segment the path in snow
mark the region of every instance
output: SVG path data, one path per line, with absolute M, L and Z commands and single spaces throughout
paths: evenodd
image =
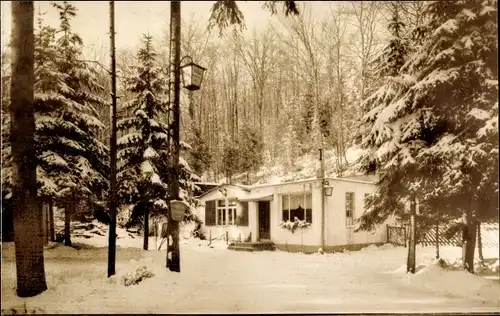
M 106 249 L 64 250 L 68 254 L 63 258 L 59 255 L 48 255 L 46 262 L 49 290 L 35 298 L 21 299 L 15 296 L 14 263 L 12 259 L 3 261 L 2 274 L 2 305 L 20 307 L 26 302 L 28 309 L 36 308 L 47 313 L 196 313 L 324 312 L 333 313 L 356 312 L 442 312 L 475 311 L 496 312 L 500 310 L 498 302 L 450 296 L 404 283 L 401 274 L 389 273 L 404 264 L 406 253 L 405 248 L 381 249 L 371 249 L 364 251 L 323 255 L 309 255 L 280 252 L 237 252 L 219 248 L 210 248 L 191 242 L 181 248 L 181 274 L 168 272 L 165 267 L 165 251 L 151 250 L 143 253 L 145 258 L 135 261 L 129 258 L 140 258 L 140 252 L 120 249 L 118 253 L 117 277 L 143 263 L 153 270 L 155 277 L 146 280 L 135 286 L 125 287 L 118 282 L 112 284 L 105 278 L 106 266 Z

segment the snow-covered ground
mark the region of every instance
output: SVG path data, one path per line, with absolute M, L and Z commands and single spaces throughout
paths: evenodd
M 417 248 L 417 274 L 411 275 L 405 274 L 406 248 L 387 245 L 379 247 L 370 246 L 359 251 L 320 255 L 282 252 L 239 252 L 228 250 L 224 241 L 214 241 L 209 248 L 207 242 L 188 238 L 186 232 L 181 240 L 181 273 L 169 272 L 165 267 L 165 250 L 154 250 L 155 238 L 150 238 L 150 251 L 142 251 L 142 237 L 118 239 L 116 276 L 106 279 L 107 263 L 107 249 L 101 246 L 106 245 L 106 236 L 74 239 L 73 243 L 80 243 L 80 251 L 59 245 L 45 251 L 46 273 L 49 289 L 37 297 L 24 299 L 15 296 L 15 273 L 14 246 L 11 242 L 2 244 L 2 312 L 8 312 L 12 310 L 45 313 L 199 313 L 324 312 L 333 313 L 356 312 L 468 312 L 473 311 L 500 312 L 500 284 L 498 280 L 498 249 L 485 248 L 485 257 L 495 273 L 490 272 L 489 278 L 441 268 L 436 264 L 434 247 Z M 123 276 L 142 266 L 154 273 L 154 277 L 145 279 L 137 285 L 124 286 L 121 281 Z M 451 263 L 460 256 L 460 248 L 441 248 L 441 256 Z

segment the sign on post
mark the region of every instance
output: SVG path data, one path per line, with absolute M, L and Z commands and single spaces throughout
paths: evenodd
M 178 200 L 172 200 L 171 202 L 170 200 L 171 215 L 171 219 L 175 221 L 182 221 L 184 218 L 185 213 L 189 206 L 186 202 Z

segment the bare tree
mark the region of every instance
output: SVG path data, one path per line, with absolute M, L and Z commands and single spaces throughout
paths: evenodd
M 251 78 L 254 96 L 254 101 L 258 108 L 259 124 L 259 129 L 262 137 L 264 133 L 263 111 L 264 105 L 264 94 L 271 72 L 274 67 L 275 55 L 275 51 L 272 44 L 274 39 L 273 35 L 268 28 L 260 34 L 257 34 L 255 30 L 253 32 L 250 40 L 245 41 L 240 38 L 236 43 L 236 50 Z
M 23 2 L 12 2 L 12 71 L 10 96 L 11 100 L 10 109 L 11 116 L 10 139 L 12 154 L 12 195 L 14 210 L 14 233 L 16 260 L 17 286 L 17 294 L 21 297 L 36 296 L 47 289 L 44 266 L 43 245 L 44 241 L 41 229 L 42 214 L 37 202 L 36 165 L 34 134 L 35 130 L 34 103 L 34 6 L 32 0 Z
M 382 14 L 382 6 L 380 2 L 351 1 L 351 13 L 354 17 L 355 22 L 352 24 L 357 28 L 356 32 L 358 36 L 353 38 L 352 49 L 359 61 L 359 101 L 361 113 L 365 113 L 361 108 L 361 104 L 364 99 L 369 93 L 368 89 L 370 82 L 372 71 L 372 61 L 379 53 L 382 47 L 379 35 L 383 30 L 380 26 L 383 19 Z
M 322 43 L 324 46 L 323 50 L 326 57 L 326 69 L 328 69 L 327 76 L 328 87 L 329 93 L 327 102 L 332 103 L 332 128 L 333 132 L 331 137 L 335 151 L 337 173 L 341 174 L 345 164 L 347 166 L 346 149 L 346 139 L 345 126 L 346 108 L 347 104 L 345 86 L 345 67 L 347 67 L 343 57 L 346 50 L 346 45 L 347 15 L 343 7 L 338 2 L 332 5 L 329 5 L 330 15 L 327 20 L 323 22 L 323 34 Z

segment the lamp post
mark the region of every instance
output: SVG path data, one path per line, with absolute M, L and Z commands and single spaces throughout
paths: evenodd
M 169 124 L 169 145 L 171 150 L 169 172 L 170 179 L 168 187 L 169 191 L 168 197 L 169 207 L 167 230 L 167 240 L 166 267 L 171 271 L 176 272 L 180 272 L 179 222 L 183 219 L 183 215 L 188 205 L 180 201 L 179 190 L 179 166 L 180 144 L 180 93 L 181 69 L 182 75 L 183 86 L 190 91 L 200 90 L 205 68 L 193 63 L 192 58 L 188 56 L 180 59 L 180 51 L 181 29 L 180 23 L 181 17 L 181 1 L 171 1 L 170 48 L 171 61 L 170 82 L 173 86 L 169 86 L 171 112 Z M 190 59 L 190 62 L 181 67 L 181 61 L 185 59 Z

